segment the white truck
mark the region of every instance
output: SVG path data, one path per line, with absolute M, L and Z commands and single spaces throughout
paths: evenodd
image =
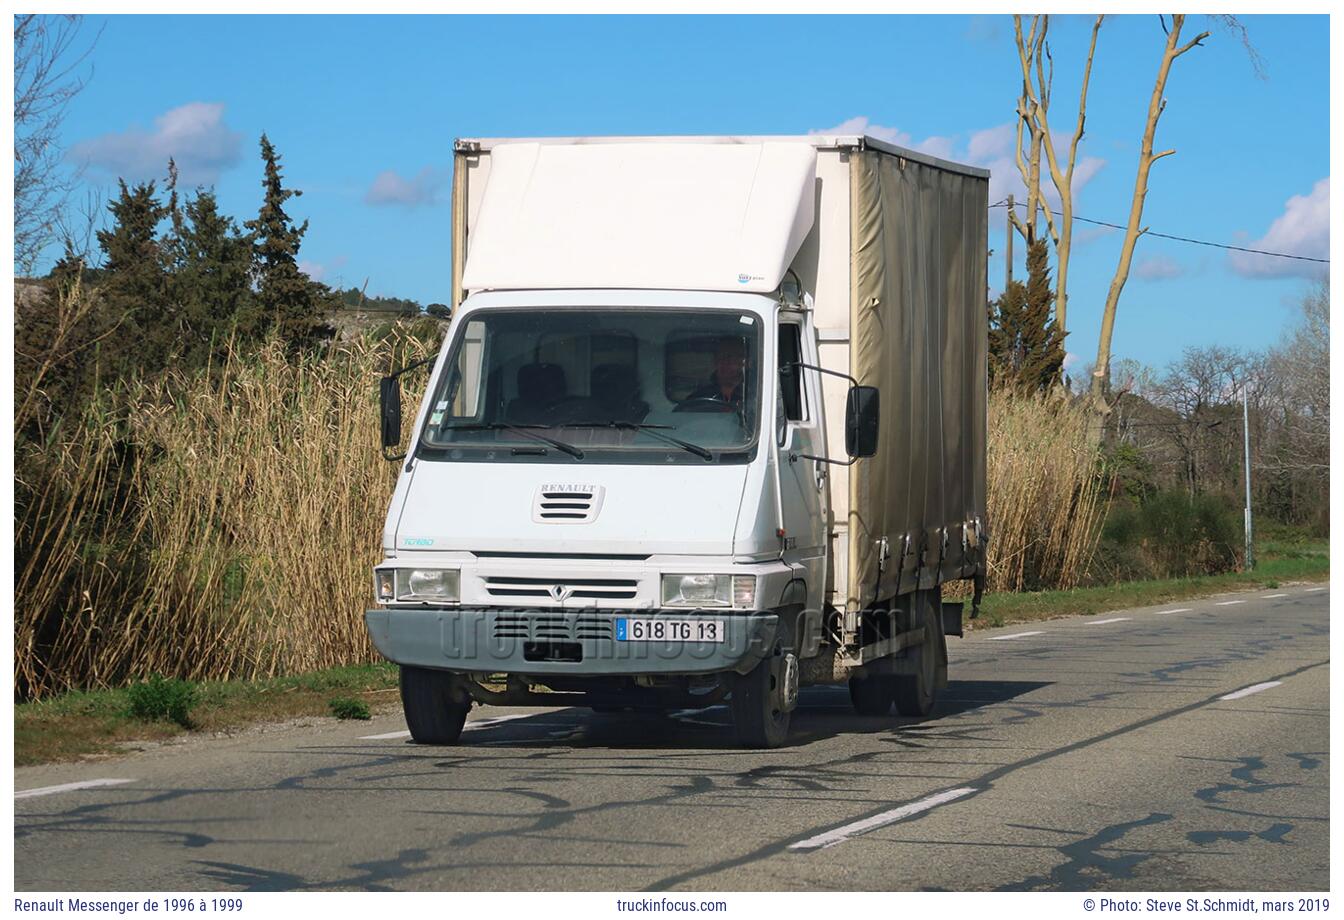
M 962 604 L 942 603 L 943 584 L 971 579 L 978 603 L 985 565 L 987 173 L 859 136 L 799 137 L 682 137 L 459 140 L 455 148 L 451 324 L 410 431 L 387 517 L 367 628 L 380 653 L 400 666 L 405 720 L 417 743 L 455 744 L 472 703 L 654 710 L 729 705 L 741 744 L 768 748 L 784 743 L 801 684 L 846 682 L 859 713 L 927 716 L 947 679 L 945 634 L 961 635 Z M 382 380 L 380 425 L 385 454 L 403 444 L 399 376 Z

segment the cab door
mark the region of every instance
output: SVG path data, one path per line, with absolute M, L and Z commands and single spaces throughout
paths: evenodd
M 820 618 L 825 582 L 829 504 L 826 500 L 827 464 L 808 457 L 825 456 L 824 422 L 819 374 L 793 365 L 818 363 L 814 333 L 802 314 L 781 313 L 778 326 L 777 365 L 779 383 L 776 410 L 776 436 L 779 440 L 780 485 L 784 530 L 784 560 L 794 567 L 798 577 L 806 583 L 806 607 L 812 620 L 805 635 L 820 635 Z

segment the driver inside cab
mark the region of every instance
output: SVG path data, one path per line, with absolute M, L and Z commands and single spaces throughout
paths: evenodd
M 712 400 L 724 403 L 724 410 L 740 408 L 743 396 L 746 352 L 744 340 L 731 336 L 720 339 L 716 348 L 714 369 L 709 382 L 695 390 L 687 396 L 685 402 L 693 400 Z

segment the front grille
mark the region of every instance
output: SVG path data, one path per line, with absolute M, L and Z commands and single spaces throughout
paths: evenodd
M 571 598 L 587 600 L 628 600 L 636 598 L 638 579 L 576 577 L 572 579 L 523 577 L 498 575 L 484 577 L 486 591 L 491 597 L 545 599 L 551 602 L 562 602 Z
M 534 497 L 533 520 L 539 523 L 588 523 L 595 520 L 602 504 L 603 488 L 599 486 L 541 486 Z
M 529 614 L 497 614 L 493 630 L 493 637 L 497 639 L 518 639 L 536 642 L 572 642 L 586 640 L 610 640 L 614 637 L 611 618 L 588 615 L 577 615 L 533 613 Z

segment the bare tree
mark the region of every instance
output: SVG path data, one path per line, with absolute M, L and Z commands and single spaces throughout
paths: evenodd
M 1098 14 L 1093 25 L 1088 53 L 1083 70 L 1076 125 L 1068 146 L 1067 157 L 1062 167 L 1049 124 L 1049 112 L 1053 80 L 1053 59 L 1047 37 L 1049 15 L 1034 16 L 1027 38 L 1023 39 L 1021 17 L 1014 16 L 1015 33 L 1023 81 L 1018 106 L 1018 166 L 1028 189 L 1029 224 L 1014 220 L 1024 237 L 1035 236 L 1035 207 L 1042 205 L 1056 253 L 1055 317 L 1061 332 L 1067 332 L 1067 287 L 1073 223 L 1073 181 L 1079 144 L 1084 134 L 1088 91 L 1097 39 L 1104 17 Z M 1043 150 L 1053 186 L 1060 200 L 1060 220 L 1056 224 L 1040 190 L 1040 155 Z M 1024 158 L 1022 151 L 1023 128 L 1030 136 L 1028 155 Z
M 81 15 L 48 16 L 27 14 L 14 17 L 14 128 L 15 150 L 14 196 L 14 250 L 16 266 L 24 274 L 31 272 L 43 248 L 57 236 L 67 198 L 74 185 L 74 176 L 65 170 L 58 144 L 60 129 L 68 104 L 84 87 L 88 78 L 80 72 L 98 37 L 80 51 Z
M 1330 373 L 1329 368 L 1329 281 L 1323 281 L 1302 300 L 1302 321 L 1270 355 L 1270 364 L 1283 389 L 1283 434 L 1286 448 L 1273 462 L 1273 468 L 1290 472 L 1319 474 L 1323 480 L 1329 474 Z
M 1174 148 L 1155 152 L 1153 148 L 1157 124 L 1166 106 L 1165 90 L 1172 66 L 1178 58 L 1200 44 L 1211 34 L 1203 31 L 1182 45 L 1180 38 L 1185 19 L 1184 15 L 1172 14 L 1170 29 L 1162 18 L 1166 41 L 1150 101 L 1142 142 L 1129 218 L 1118 264 L 1110 286 L 1104 308 L 1097 355 L 1090 390 L 1093 406 L 1100 418 L 1107 412 L 1106 391 L 1109 381 L 1110 350 L 1117 305 L 1128 277 L 1136 243 L 1147 228 L 1141 226 L 1143 211 L 1151 168 L 1157 160 L 1175 153 Z

